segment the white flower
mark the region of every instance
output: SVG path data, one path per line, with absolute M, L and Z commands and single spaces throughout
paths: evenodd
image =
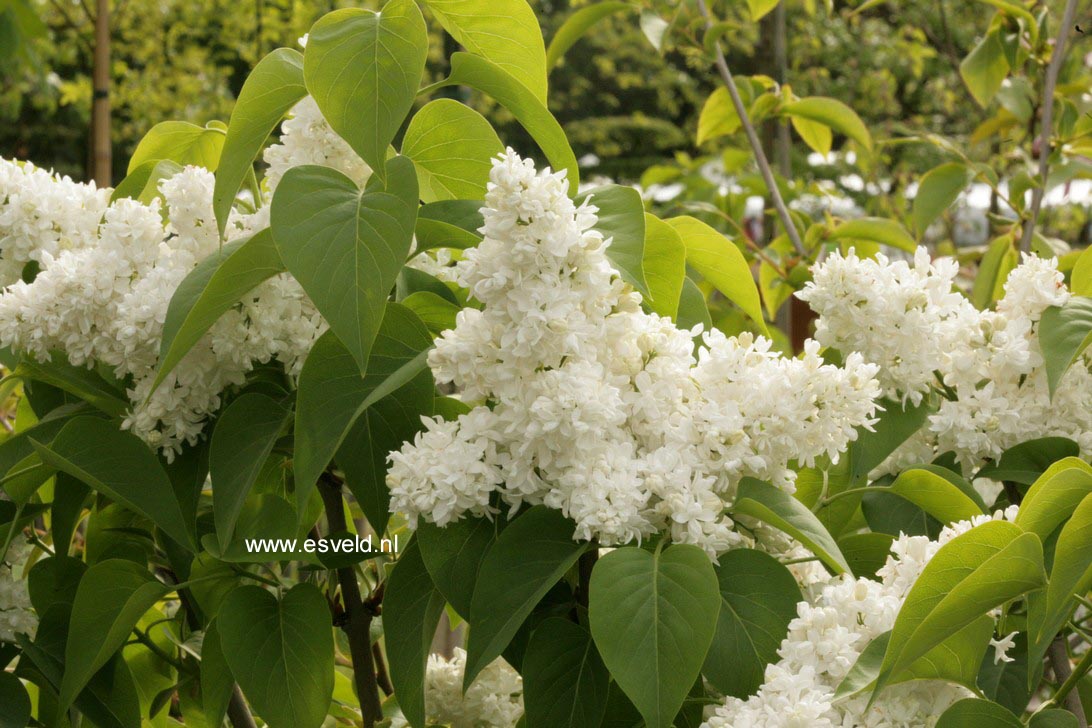
M 1015 646 L 1014 638 L 1019 633 L 1013 632 L 999 639 L 990 639 L 990 646 L 994 648 L 994 664 L 1013 662 L 1014 658 L 1011 657 L 1006 653 Z
M 0 642 L 14 642 L 17 634 L 23 633 L 33 638 L 37 628 L 38 618 L 31 605 L 26 578 L 26 564 L 32 550 L 30 545 L 20 539 L 16 539 L 9 547 L 6 555 L 0 562 Z
M 448 661 L 437 655 L 430 655 L 427 663 L 424 691 L 427 723 L 448 725 L 452 728 L 510 728 L 516 725 L 523 713 L 522 682 L 521 676 L 500 657 L 484 668 L 464 694 L 462 688 L 467 653 L 461 648 L 455 648 L 452 658 Z M 402 715 L 393 717 L 392 728 L 405 728 L 408 724 Z

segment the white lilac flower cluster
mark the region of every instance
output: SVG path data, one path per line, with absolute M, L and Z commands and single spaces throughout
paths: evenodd
M 796 615 L 778 651 L 779 661 L 767 666 L 762 687 L 746 700 L 730 698 L 703 724 L 703 728 L 929 728 L 947 707 L 972 693 L 963 687 L 936 681 L 915 681 L 886 687 L 872 707 L 868 707 L 869 693 L 835 698 L 837 688 L 870 642 L 891 629 L 907 594 L 933 556 L 945 544 L 974 527 L 991 520 L 1013 520 L 1018 509 L 1013 508 L 945 527 L 935 542 L 924 536 L 901 536 L 892 545 L 891 554 L 878 574 L 880 581 L 844 575 L 831 579 L 814 600 L 799 602 Z M 1012 646 L 1011 637 L 990 641 L 996 652 L 995 660 L 1011 660 L 1004 651 Z
M 31 605 L 28 589 L 28 584 L 24 573 L 32 548 L 27 542 L 18 540 L 10 545 L 6 554 L 0 562 L 0 642 L 14 642 L 17 634 L 22 633 L 33 638 L 37 629 L 38 618 Z
M 522 696 L 522 677 L 500 657 L 484 669 L 464 694 L 462 687 L 465 669 L 466 653 L 462 648 L 455 648 L 452 659 L 447 660 L 438 655 L 430 655 L 427 664 L 424 689 L 425 699 L 426 723 L 461 728 L 510 728 L 517 724 L 524 711 Z M 408 722 L 399 714 L 392 721 L 392 728 L 406 728 Z
M 879 392 L 874 366 L 851 354 L 842 368 L 824 364 L 813 341 L 799 359 L 787 359 L 771 351 L 771 341 L 746 335 L 731 339 L 718 331 L 706 332 L 695 355 L 695 331 L 680 330 L 667 318 L 641 311 L 641 297 L 624 284 L 605 254 L 609 242 L 594 230 L 596 207 L 573 205 L 563 173 L 541 172 L 511 151 L 494 162 L 486 199 L 482 242 L 454 265 L 455 277 L 483 307 L 460 311 L 455 329 L 443 332 L 428 360 L 437 382 L 453 384 L 473 410 L 452 421 L 426 420 L 426 430 L 389 457 L 392 509 L 442 526 L 466 515 L 488 515 L 496 511 L 495 495 L 513 507 L 543 503 L 577 521 L 576 537 L 616 545 L 667 530 L 675 541 L 698 544 L 714 554 L 744 542 L 724 513 L 742 476 L 763 478 L 791 491 L 795 476 L 788 463 L 809 464 L 822 455 L 837 459 L 860 426 L 870 426 Z
M 107 365 L 127 384 L 132 407 L 124 425 L 169 457 L 201 435 L 207 417 L 219 407 L 222 390 L 241 383 L 255 364 L 278 359 L 293 376 L 326 324 L 300 286 L 285 273 L 256 287 L 216 323 L 153 394 L 152 390 L 167 307 L 177 286 L 201 259 L 218 252 L 221 245 L 212 209 L 213 175 L 203 168 L 189 167 L 159 184 L 161 196 L 147 205 L 127 198 L 109 202 L 109 191 L 59 178 L 30 165 L 0 159 L 0 285 L 0 344 L 43 361 L 58 353 L 75 366 Z M 282 139 L 265 152 L 269 168 L 264 197 L 267 201 L 287 168 L 300 164 L 332 165 L 362 183 L 371 171 L 324 122 L 309 97 L 296 106 L 292 117 L 284 123 Z M 226 232 L 229 240 L 268 226 L 267 204 L 250 215 L 233 213 Z M 19 279 L 25 265 L 33 261 L 41 268 L 31 283 Z
M 819 315 L 815 336 L 825 346 L 855 352 L 881 367 L 879 377 L 886 396 L 916 404 L 932 392 L 940 400 L 926 427 L 901 448 L 884 467 L 893 471 L 912 463 L 932 460 L 938 453 L 953 452 L 964 466 L 976 467 L 1020 442 L 1051 435 L 1075 439 L 1085 456 L 1092 453 L 1092 377 L 1086 359 L 1069 369 L 1051 400 L 1038 339 L 1038 323 L 1045 308 L 1063 305 L 1070 297 L 1055 261 L 1028 255 L 1009 275 L 995 309 L 980 311 L 954 286 L 959 264 L 947 257 L 931 261 L 924 248 L 918 250 L 912 263 L 859 257 L 853 253 L 831 255 L 813 270 L 814 279 L 798 295 Z

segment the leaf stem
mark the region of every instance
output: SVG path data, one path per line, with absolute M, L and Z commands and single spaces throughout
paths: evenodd
M 383 717 L 379 696 L 376 669 L 371 648 L 370 628 L 373 617 L 377 610 L 378 604 L 374 594 L 366 603 L 362 598 L 353 567 L 347 566 L 336 570 L 344 607 L 348 620 L 344 626 L 349 642 L 356 689 L 361 708 L 364 728 L 373 728 Z M 324 505 L 328 527 L 331 533 L 348 529 L 342 497 L 342 481 L 327 471 L 321 476 L 318 486 Z M 382 595 L 381 586 L 376 589 L 376 595 Z
M 799 255 L 806 256 L 806 251 L 792 218 L 776 184 L 771 167 L 766 157 L 760 140 L 744 105 L 720 44 L 719 40 L 713 43 L 715 64 L 731 99 L 754 155 L 755 159 L 786 234 Z M 697 6 L 706 23 L 707 32 L 713 28 L 713 20 L 704 0 L 696 0 Z
M 1030 252 L 1034 230 L 1045 194 L 1049 169 L 1049 161 L 1053 121 L 1054 94 L 1058 78 L 1066 53 L 1066 48 L 1076 12 L 1077 0 L 1067 0 L 1047 71 L 1044 90 L 1043 109 L 1039 143 L 1039 184 L 1034 190 L 1028 219 L 1024 227 L 1020 249 L 1024 252 Z

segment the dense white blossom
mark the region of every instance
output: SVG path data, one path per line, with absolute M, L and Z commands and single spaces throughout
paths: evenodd
M 901 536 L 893 543 L 890 556 L 878 573 L 879 581 L 845 575 L 830 580 L 813 599 L 798 603 L 797 617 L 790 622 L 787 635 L 778 649 L 778 661 L 767 666 L 762 687 L 746 700 L 730 698 L 703 724 L 703 728 L 930 728 L 949 705 L 973 694 L 963 687 L 936 681 L 915 681 L 886 687 L 872 707 L 868 707 L 868 693 L 835 699 L 835 692 L 869 642 L 891 629 L 906 596 L 930 560 L 946 542 L 989 520 L 1013 520 L 1017 508 L 945 527 L 935 542 L 924 536 Z M 990 642 L 1001 656 L 1011 645 L 1011 636 Z
M 461 648 L 455 648 L 453 656 L 449 661 L 438 655 L 429 655 L 424 684 L 426 723 L 440 724 L 454 728 L 510 728 L 516 725 L 523 713 L 522 680 L 519 674 L 500 657 L 482 670 L 464 694 L 462 688 L 467 653 Z M 406 728 L 408 722 L 399 714 L 392 720 L 392 728 Z
M 813 341 L 796 360 L 775 354 L 768 339 L 681 330 L 668 319 L 641 310 L 641 298 L 624 283 L 606 256 L 608 242 L 594 229 L 596 208 L 587 202 L 576 208 L 563 173 L 536 173 L 532 163 L 510 151 L 494 162 L 483 212 L 482 242 L 453 265 L 455 279 L 484 307 L 461 310 L 455 327 L 440 336 L 428 360 L 438 383 L 453 385 L 472 410 L 452 422 L 430 421 L 415 440 L 392 454 L 388 476 L 393 510 L 403 511 L 414 525 L 421 518 L 442 526 L 466 515 L 489 515 L 504 501 L 513 507 L 544 503 L 577 521 L 576 537 L 616 545 L 666 530 L 675 541 L 698 544 L 713 554 L 747 542 L 725 513 L 743 476 L 764 478 L 792 491 L 794 476 L 788 463 L 811 464 L 819 455 L 836 459 L 860 426 L 870 426 L 879 392 L 874 366 L 851 354 L 842 368 L 824 364 Z
M 23 633 L 33 638 L 37 627 L 38 618 L 31 605 L 25 571 L 28 558 L 31 554 L 33 548 L 21 539 L 16 539 L 9 547 L 7 553 L 0 562 L 0 642 L 14 642 L 16 634 Z
M 208 417 L 220 407 L 222 391 L 243 381 L 254 365 L 277 358 L 292 375 L 298 374 L 307 353 L 326 325 L 298 283 L 285 273 L 258 285 L 220 319 L 153 393 L 166 312 L 175 289 L 199 261 L 219 251 L 220 239 L 212 209 L 213 175 L 200 167 L 188 167 L 159 184 L 160 197 L 147 204 L 125 198 L 109 203 L 109 191 L 55 177 L 31 166 L 0 159 L 0 275 L 6 287 L 0 295 L 0 344 L 44 362 L 57 354 L 76 366 L 108 365 L 119 380 L 127 382 L 132 407 L 123 424 L 169 457 L 201 435 Z M 331 164 L 362 182 L 371 171 L 331 132 L 309 99 L 298 104 L 295 117 L 285 122 L 281 142 L 267 150 L 271 176 L 266 185 L 270 193 L 287 166 L 302 163 Z M 248 215 L 233 211 L 227 227 L 228 240 L 268 227 L 268 204 Z M 31 283 L 20 280 L 20 272 L 29 261 L 36 261 L 41 269 Z
M 931 261 L 924 247 L 918 250 L 912 263 L 859 257 L 854 253 L 831 255 L 813 270 L 814 279 L 798 294 L 819 314 L 815 335 L 822 345 L 860 354 L 881 367 L 879 376 L 885 395 L 917 404 L 928 395 L 940 402 L 922 433 L 908 441 L 883 468 L 887 471 L 933 459 L 938 453 L 953 452 L 964 466 L 976 467 L 1022 441 L 1057 435 L 1076 440 L 1085 455 L 1092 453 L 1092 379 L 1086 358 L 1069 369 L 1051 400 L 1038 339 L 1038 322 L 1046 307 L 1063 305 L 1070 297 L 1055 261 L 1028 255 L 1009 275 L 994 310 L 979 311 L 956 287 L 957 262 L 946 257 Z

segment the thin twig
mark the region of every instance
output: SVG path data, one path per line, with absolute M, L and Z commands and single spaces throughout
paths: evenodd
M 256 723 L 249 710 L 238 684 L 234 684 L 228 705 L 227 714 L 229 721 L 234 728 L 257 728 Z
M 776 184 L 772 170 L 763 150 L 761 142 L 747 112 L 728 66 L 720 42 L 714 42 L 715 63 L 725 86 L 729 94 L 753 152 L 755 159 L 786 234 L 789 238 L 798 254 L 802 256 L 806 255 L 806 251 L 787 207 Z M 697 7 L 705 19 L 707 31 L 713 29 L 713 21 L 704 0 L 696 0 Z
M 1029 217 L 1025 225 L 1021 242 L 1021 251 L 1030 252 L 1035 227 L 1046 190 L 1048 174 L 1053 120 L 1054 94 L 1058 78 L 1066 53 L 1066 47 L 1076 13 L 1077 0 L 1067 0 L 1058 34 L 1047 71 L 1044 92 L 1044 101 L 1039 142 L 1039 176 L 1040 184 L 1034 189 Z

